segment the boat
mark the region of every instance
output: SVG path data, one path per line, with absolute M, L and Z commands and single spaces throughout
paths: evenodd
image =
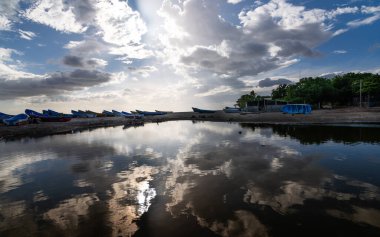
M 74 116 L 71 114 L 66 114 L 58 112 L 48 109 L 49 110 L 43 110 L 43 115 L 53 116 L 60 117 L 67 117 L 71 118 Z
M 72 113 L 75 118 L 87 118 L 87 115 L 84 113 L 78 112 L 80 111 L 71 110 Z
M 19 114 L 10 118 L 4 119 L 3 118 L 3 123 L 9 126 L 16 126 L 26 124 L 30 123 L 29 122 L 29 116 L 25 114 Z
M 214 113 L 218 111 L 216 110 L 209 110 L 201 109 L 193 107 L 192 106 L 193 111 L 199 113 Z
M 12 117 L 15 115 L 11 115 L 3 113 L 0 112 L 0 123 L 3 119 L 7 119 Z
M 105 115 L 101 113 L 94 112 L 94 111 L 87 110 L 84 112 L 91 114 L 95 114 L 97 118 L 98 117 L 105 117 Z
M 77 111 L 85 116 L 85 118 L 95 118 L 96 116 L 96 114 L 94 113 L 88 113 L 85 111 L 79 110 Z
M 231 107 L 226 107 L 222 110 L 226 113 L 239 113 L 243 111 L 239 108 Z
M 169 113 L 173 113 L 173 111 L 164 111 L 154 110 L 157 112 L 168 114 Z
M 164 115 L 167 113 L 159 112 L 155 112 L 145 111 L 137 110 L 135 111 L 139 114 L 141 114 L 145 116 L 151 116 L 160 115 Z
M 312 109 L 310 105 L 308 104 L 289 104 L 282 107 L 281 110 L 283 113 L 292 114 L 307 114 L 311 113 Z
M 105 110 L 103 110 L 102 114 L 103 114 L 107 117 L 114 117 L 115 116 L 112 112 Z
M 113 112 L 114 116 L 119 117 L 124 117 L 124 116 L 121 112 L 114 110 L 112 110 L 112 114 Z
M 34 119 L 38 119 L 43 122 L 67 122 L 71 120 L 71 118 L 70 117 L 58 116 L 52 116 L 44 114 L 39 113 L 35 111 L 28 109 L 26 109 L 25 112 L 30 118 Z
M 142 114 L 134 114 L 123 111 L 121 112 L 124 116 L 125 117 L 129 118 L 140 119 L 144 117 L 144 115 Z

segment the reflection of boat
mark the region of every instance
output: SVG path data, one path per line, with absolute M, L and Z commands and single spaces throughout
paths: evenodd
M 192 107 L 193 111 L 199 113 L 214 113 L 218 111 L 216 110 L 208 110 L 196 108 Z
M 226 107 L 222 110 L 226 113 L 240 113 L 241 111 L 241 109 L 240 108 L 230 107 Z
M 292 114 L 307 114 L 311 113 L 312 109 L 310 105 L 308 104 L 290 104 L 283 106 L 281 110 L 283 113 Z
M 26 109 L 25 112 L 30 118 L 33 118 L 38 119 L 43 122 L 66 122 L 71 120 L 71 118 L 70 117 L 58 116 L 53 116 L 45 115 L 29 109 Z
M 128 121 L 125 125 L 124 123 L 123 129 L 127 129 L 131 127 L 137 127 L 144 126 L 144 122 L 140 120 L 126 120 Z
M 151 116 L 160 115 L 164 115 L 167 114 L 162 112 L 158 112 L 156 111 L 157 112 L 144 111 L 136 110 L 136 112 L 145 116 Z
M 25 114 L 19 114 L 10 118 L 4 119 L 3 120 L 4 123 L 9 126 L 14 126 L 26 124 L 29 122 L 29 116 Z

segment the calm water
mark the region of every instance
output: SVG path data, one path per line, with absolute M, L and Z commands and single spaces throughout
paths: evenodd
M 213 236 L 380 236 L 380 127 L 258 126 L 239 124 L 182 121 L 151 124 L 135 128 L 103 128 L 72 134 L 0 142 L 0 236 Z

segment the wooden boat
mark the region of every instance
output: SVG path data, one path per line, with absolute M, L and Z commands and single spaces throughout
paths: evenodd
M 34 119 L 38 119 L 43 122 L 66 122 L 71 120 L 71 118 L 70 117 L 58 116 L 53 116 L 45 115 L 29 109 L 26 109 L 25 112 L 30 118 Z
M 97 116 L 95 117 L 104 117 L 106 116 L 102 113 L 99 113 L 88 110 L 84 111 L 89 114 L 93 114 Z
M 105 110 L 103 110 L 102 114 L 103 114 L 107 117 L 114 117 L 115 116 L 112 112 Z
M 112 110 L 112 114 L 113 112 L 114 116 L 119 117 L 124 117 L 124 116 L 121 112 L 114 110 Z
M 67 117 L 71 118 L 74 116 L 71 114 L 66 114 L 58 112 L 48 109 L 49 110 L 43 110 L 43 115 L 51 116 L 62 117 Z
M 121 113 L 125 116 L 123 117 L 137 119 L 141 119 L 145 116 L 142 114 L 134 114 L 123 111 Z
M 95 118 L 96 116 L 96 114 L 94 113 L 88 113 L 84 111 L 80 110 L 78 110 L 78 112 L 83 114 L 84 116 L 85 114 L 85 118 Z
M 159 112 L 155 112 L 145 111 L 137 110 L 135 111 L 139 113 L 137 114 L 141 114 L 145 116 L 153 116 L 160 115 L 164 115 L 167 113 Z
M 173 111 L 163 111 L 155 110 L 156 112 L 168 114 L 169 113 L 173 113 Z
M 0 121 L 1 123 L 3 119 L 7 119 L 12 117 L 15 115 L 11 115 L 3 113 L 0 112 Z
M 239 108 L 231 107 L 226 107 L 222 110 L 226 113 L 239 113 L 243 111 Z
M 10 118 L 4 119 L 3 120 L 4 124 L 8 125 L 9 126 L 16 126 L 26 124 L 30 123 L 29 122 L 29 116 L 25 114 L 19 114 Z
M 283 113 L 292 114 L 307 114 L 311 113 L 312 109 L 310 105 L 308 104 L 290 104 L 283 106 L 281 110 Z
M 201 109 L 193 107 L 192 106 L 193 111 L 199 113 L 214 113 L 218 111 L 216 110 L 209 110 Z

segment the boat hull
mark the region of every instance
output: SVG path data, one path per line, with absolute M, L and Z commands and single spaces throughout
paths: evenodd
M 25 114 L 19 114 L 15 116 L 7 119 L 3 119 L 3 123 L 9 126 L 17 126 L 27 124 L 29 123 L 29 116 Z
M 196 108 L 192 107 L 193 111 L 199 113 L 214 113 L 218 111 L 215 110 L 208 110 Z

